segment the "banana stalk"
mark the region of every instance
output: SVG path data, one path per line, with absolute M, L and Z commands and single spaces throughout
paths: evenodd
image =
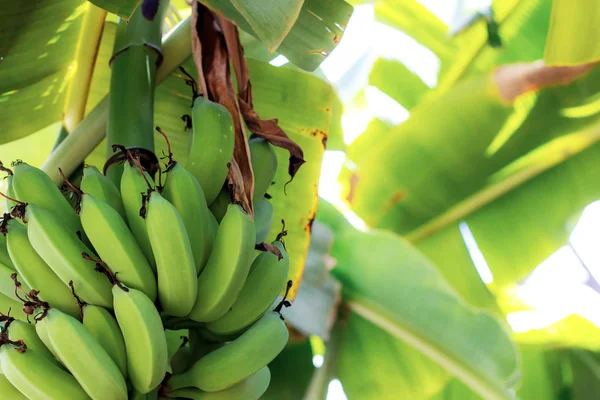
M 129 21 L 120 20 L 117 31 L 111 65 L 112 69 L 107 130 L 107 158 L 109 158 L 107 174 L 114 183 L 118 185 L 122 171 L 122 166 L 111 162 L 113 154 L 112 144 L 119 144 L 129 148 L 137 148 L 147 150 L 149 155 L 154 149 L 153 126 L 153 110 L 157 68 L 162 63 L 161 42 L 161 28 L 164 12 L 170 2 L 161 0 L 158 11 L 152 21 L 146 20 L 143 14 L 142 7 L 138 7 Z

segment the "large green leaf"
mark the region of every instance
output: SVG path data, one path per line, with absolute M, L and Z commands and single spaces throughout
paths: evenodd
M 452 46 L 447 35 L 448 27 L 442 22 L 426 7 L 416 0 L 379 0 L 375 6 L 375 15 L 378 20 L 400 30 L 410 36 L 418 42 L 433 51 L 441 60 L 451 57 Z
M 552 11 L 550 25 L 544 59 L 548 65 L 577 65 L 596 61 L 600 59 L 600 44 L 596 38 L 600 36 L 600 4 L 595 0 L 577 0 L 576 2 L 563 0 L 553 0 Z
M 369 84 L 375 86 L 388 95 L 404 107 L 409 110 L 421 102 L 422 98 L 430 89 L 420 78 L 419 76 L 409 69 L 403 64 L 397 61 L 388 60 L 379 58 L 374 64 L 369 76 Z
M 6 143 L 20 138 L 43 128 L 60 119 L 63 109 L 67 86 L 66 81 L 72 71 L 71 64 L 73 60 L 83 16 L 89 4 L 81 0 L 57 0 L 53 1 L 19 2 L 9 2 L 3 5 L 2 14 L 3 28 L 0 33 L 0 42 L 2 46 L 0 53 L 0 117 L 3 121 L 3 129 L 0 139 L 0 143 Z
M 334 273 L 344 285 L 343 292 L 350 309 L 427 355 L 486 399 L 499 399 L 510 398 L 509 389 L 515 382 L 518 366 L 517 353 L 505 327 L 488 313 L 476 310 L 465 304 L 446 283 L 431 263 L 407 242 L 394 234 L 385 232 L 371 232 L 367 233 L 350 229 L 337 234 L 332 255 L 339 261 Z
M 296 22 L 276 50 L 302 69 L 313 71 L 323 62 L 340 42 L 353 10 L 351 6 L 343 0 L 305 0 Z M 228 18 L 234 21 L 242 29 L 260 38 L 260 36 L 233 5 L 231 1 L 203 0 L 209 7 L 219 10 Z
M 115 14 L 124 19 L 128 20 L 142 0 L 88 0 L 92 3 L 99 7 L 104 9 L 109 12 Z
M 355 313 L 350 313 L 343 323 L 343 331 L 337 358 L 337 374 L 349 399 L 378 399 L 382 400 L 403 399 L 426 399 L 439 391 L 446 383 L 449 378 L 448 373 L 429 358 L 402 341 Z

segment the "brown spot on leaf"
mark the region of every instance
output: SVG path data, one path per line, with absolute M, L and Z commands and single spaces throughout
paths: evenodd
M 359 176 L 355 171 L 351 176 L 349 180 L 349 190 L 348 194 L 346 198 L 349 204 L 352 204 L 356 192 L 356 188 L 360 180 Z
M 320 136 L 321 137 L 321 141 L 325 150 L 326 147 L 328 136 L 327 132 L 324 131 L 320 129 L 315 129 L 310 132 L 310 135 L 314 137 Z
M 341 39 L 339 35 L 336 34 L 333 38 L 333 41 L 335 45 L 338 45 Z

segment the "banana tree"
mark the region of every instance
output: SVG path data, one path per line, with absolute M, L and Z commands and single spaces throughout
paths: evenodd
M 0 161 L 24 160 L 43 169 L 56 184 L 77 179 L 83 165 L 95 166 L 117 184 L 123 171 L 122 161 L 129 149 L 150 172 L 161 154 L 184 165 L 197 149 L 189 125 L 213 130 L 216 124 L 194 115 L 203 97 L 221 105 L 233 118 L 236 150 L 227 167 L 228 196 L 258 219 L 255 176 L 267 161 L 252 154 L 247 137 L 251 134 L 269 141 L 275 149 L 277 170 L 265 190 L 275 212 L 265 243 L 283 235 L 290 261 L 288 300 L 292 306 L 283 311 L 291 337 L 285 349 L 270 365 L 271 381 L 264 399 L 325 399 L 333 379 L 339 379 L 349 399 L 441 398 L 556 398 L 564 393 L 583 399 L 596 367 L 594 325 L 571 317 L 546 328 L 522 334 L 510 332 L 505 316 L 529 308 L 516 294 L 516 284 L 569 239 L 564 223 L 597 197 L 593 181 L 595 145 L 598 138 L 596 98 L 599 71 L 586 64 L 591 59 L 577 59 L 575 68 L 551 68 L 532 62 L 543 57 L 550 18 L 550 0 L 497 1 L 449 39 L 448 27 L 417 1 L 372 0 L 376 19 L 408 35 L 433 52 L 442 62 L 436 88 L 431 88 L 402 63 L 381 59 L 374 63 L 368 81 L 411 112 L 409 120 L 397 126 L 376 119 L 352 145 L 344 146 L 341 124 L 342 104 L 334 88 L 317 69 L 340 42 L 354 8 L 344 1 L 293 0 L 271 3 L 236 0 L 199 2 L 131 0 L 63 0 L 9 5 L 1 13 L 5 28 L 0 56 L 0 111 L 5 122 L 0 141 Z M 316 196 L 325 149 L 344 150 L 347 161 L 339 177 L 345 197 L 333 206 Z M 475 237 L 491 271 L 493 282 L 482 283 L 463 240 L 464 226 Z M 354 211 L 370 229 L 355 229 L 338 209 Z M 557 39 L 548 41 L 548 61 L 562 63 Z M 551 39 L 565 29 L 556 7 Z M 282 68 L 268 63 L 282 55 L 291 62 Z M 168 343 L 174 354 L 180 341 L 176 332 Z M 347 104 L 349 110 L 361 103 L 361 94 Z M 224 191 L 218 186 L 210 202 Z

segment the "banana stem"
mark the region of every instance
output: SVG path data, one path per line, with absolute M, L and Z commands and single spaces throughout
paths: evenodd
M 68 177 L 100 143 L 105 136 L 108 116 L 109 102 L 107 94 L 54 151 L 43 164 L 42 168 L 56 184 L 61 184 L 62 180 L 58 172 L 60 166 Z M 189 16 L 172 29 L 169 33 L 164 36 L 162 45 L 164 61 L 158 70 L 156 75 L 158 84 L 168 77 L 175 68 L 191 56 L 191 26 Z
M 157 67 L 162 63 L 163 56 L 160 47 L 160 32 L 164 14 L 169 2 L 163 1 L 152 21 L 148 21 L 143 14 L 143 7 L 138 7 L 128 22 L 120 20 L 117 29 L 111 65 L 112 69 L 109 99 L 109 111 L 107 129 L 107 158 L 113 157 L 112 144 L 119 144 L 129 148 L 138 148 L 154 151 L 153 121 L 154 113 L 154 97 Z M 121 165 L 111 165 L 106 174 L 117 184 L 120 179 L 122 169 Z

